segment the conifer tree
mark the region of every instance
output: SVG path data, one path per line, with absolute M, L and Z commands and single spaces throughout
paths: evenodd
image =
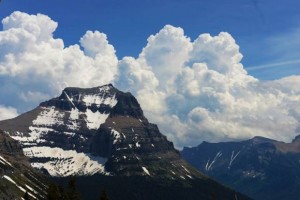
M 30 198 L 28 193 L 27 190 L 23 197 L 24 200 L 30 200 Z
M 105 189 L 103 189 L 101 195 L 100 200 L 109 200 L 107 193 Z
M 50 184 L 47 190 L 47 199 L 50 200 L 55 200 L 59 199 L 60 195 L 60 192 L 58 188 L 55 184 Z
M 77 177 L 74 176 L 70 177 L 70 179 L 68 185 L 68 196 L 70 200 L 80 200 L 80 196 L 78 190 L 77 192 L 76 178 Z
M 67 190 L 66 188 L 65 190 L 62 186 L 59 186 L 55 184 L 50 184 L 47 190 L 47 200 L 80 200 L 78 191 L 76 189 L 76 180 L 70 179 Z

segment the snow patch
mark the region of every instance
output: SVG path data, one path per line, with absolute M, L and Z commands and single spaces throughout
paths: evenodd
M 79 153 L 73 150 L 64 150 L 60 148 L 42 147 L 31 147 L 23 149 L 25 155 L 31 158 L 46 158 L 47 162 L 38 162 L 32 163 L 33 167 L 41 169 L 41 168 L 45 168 L 51 176 L 65 176 L 76 175 L 92 175 L 96 173 L 105 173 L 104 166 L 107 160 L 106 158 L 92 156 L 88 154 L 83 153 Z
M 37 194 L 39 193 L 32 188 L 26 184 L 25 183 L 25 187 L 31 191 L 36 194 Z
M 88 107 L 92 105 L 96 105 L 98 108 L 102 105 L 106 105 L 110 107 L 110 108 L 114 107 L 117 103 L 117 101 L 114 94 L 112 97 L 105 97 L 104 94 L 102 96 L 96 95 L 84 95 L 84 98 L 83 96 L 82 100 L 85 104 Z
M 116 151 L 125 150 L 129 148 L 125 147 L 123 148 L 117 148 Z
M 141 147 L 141 146 L 138 141 L 137 143 L 136 141 L 135 145 L 137 148 Z
M 97 129 L 101 126 L 100 125 L 104 123 L 109 115 L 110 114 L 100 113 L 99 111 L 93 112 L 91 110 L 87 109 L 86 113 L 85 113 L 87 117 L 86 121 L 87 125 L 88 128 L 91 129 Z
M 3 165 L 7 165 L 7 163 L 6 163 L 1 160 L 0 159 L 0 163 L 5 164 Z
M 69 101 L 72 105 L 75 109 L 76 107 L 73 102 L 65 91 L 64 92 L 64 93 Z
M 186 172 L 190 173 L 190 171 L 185 168 L 185 167 L 181 165 L 181 166 Z
M 25 193 L 26 193 L 26 190 L 22 187 L 18 185 L 15 181 L 8 176 L 6 175 L 5 175 L 2 177 L 12 183 L 22 191 Z
M 149 172 L 146 167 L 142 167 L 143 171 L 148 175 L 151 176 Z
M 14 139 L 20 142 L 24 145 L 37 145 L 35 144 L 46 142 L 46 140 L 40 138 L 45 135 L 50 131 L 54 131 L 53 129 L 45 127 L 37 127 L 31 126 L 29 127 L 30 133 L 29 131 L 29 136 L 23 136 L 23 132 L 21 135 L 20 133 L 14 136 L 15 135 L 10 136 Z
M 47 108 L 49 107 L 43 107 L 44 110 L 38 116 L 33 122 L 34 125 L 41 126 L 47 126 L 58 125 L 62 125 L 63 123 L 64 113 L 60 112 L 54 109 L 56 108 L 54 107 Z
M 1 156 L 0 157 L 0 162 L 6 165 L 8 165 L 12 167 L 13 167 L 11 163 L 6 160 L 6 159 Z
M 45 188 L 49 187 L 47 186 L 35 177 L 35 175 L 34 175 L 30 172 L 28 172 L 28 175 L 37 182 L 39 183 L 39 186 L 37 186 L 37 185 L 33 183 L 35 185 L 39 188 L 41 189 L 40 185 L 41 186 Z M 32 181 L 30 179 L 27 180 Z
M 2 178 L 6 179 L 7 180 L 12 183 L 23 192 L 26 193 L 27 191 L 28 195 L 29 195 L 35 199 L 37 199 L 35 196 L 22 187 L 17 184 L 13 179 L 6 175 L 5 174 Z
M 79 115 L 80 113 L 78 109 L 76 107 L 74 110 L 73 108 L 70 112 L 70 119 L 73 120 L 78 120 L 79 119 Z
M 193 179 L 192 176 L 188 175 L 187 173 L 186 176 L 191 179 Z
M 105 98 L 104 102 L 102 102 L 106 105 L 109 105 L 110 108 L 112 108 L 117 104 L 117 100 L 115 96 L 115 95 L 112 97 Z
M 113 134 L 114 139 L 113 144 L 116 144 L 119 140 L 120 142 L 121 134 L 119 132 L 113 129 L 111 131 L 112 136 Z
M 212 170 L 214 164 L 217 160 L 219 158 L 222 156 L 222 152 L 220 151 L 219 151 L 214 158 L 212 162 L 210 162 L 210 158 L 207 162 L 205 168 L 206 171 L 208 171 Z
M 240 152 L 240 151 L 235 154 L 235 153 L 233 150 L 231 156 L 230 161 L 228 167 L 228 169 L 230 169 L 233 162 L 239 154 Z
M 63 134 L 73 137 L 75 134 L 76 133 L 68 132 L 63 132 Z

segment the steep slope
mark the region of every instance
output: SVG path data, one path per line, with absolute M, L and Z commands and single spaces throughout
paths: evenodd
M 47 186 L 45 185 L 47 182 L 43 176 L 35 171 L 30 165 L 28 158 L 24 156 L 21 148 L 17 141 L 14 140 L 0 131 L 0 199 L 20 199 L 27 192 L 29 196 L 33 199 L 45 199 Z
M 224 184 L 226 184 L 239 191 L 246 194 L 255 199 L 267 200 L 292 199 L 300 199 L 300 140 L 298 136 L 292 143 L 285 143 L 261 137 L 256 137 L 249 140 L 237 142 L 212 143 L 204 142 L 197 147 L 189 148 L 184 148 L 181 154 L 188 162 L 206 174 L 214 178 Z
M 178 151 L 174 149 L 173 142 L 169 142 L 165 136 L 161 134 L 157 126 L 148 122 L 137 100 L 129 93 L 125 93 L 116 89 L 111 85 L 86 89 L 76 88 L 66 88 L 59 97 L 50 100 L 42 103 L 37 108 L 14 119 L 0 122 L 0 128 L 13 138 L 21 143 L 24 152 L 30 159 L 31 165 L 55 177 L 66 177 L 70 175 L 95 175 L 102 178 L 96 182 L 100 182 L 105 179 L 114 180 L 124 177 L 126 187 L 130 188 L 135 181 L 131 180 L 143 180 L 140 184 L 145 186 L 152 184 L 171 189 L 173 183 L 177 185 L 177 194 L 184 194 L 183 188 L 189 188 L 191 200 L 200 194 L 205 199 L 209 199 L 212 194 L 221 199 L 234 199 L 236 195 L 242 200 L 247 198 L 211 180 L 187 164 L 181 157 Z M 151 193 L 146 189 L 136 191 L 137 196 L 149 193 L 149 198 Z M 114 185 L 120 181 L 105 181 Z M 89 195 L 92 190 L 92 186 L 86 189 Z M 91 180 L 91 177 L 82 177 L 86 179 Z M 170 189 L 168 194 L 174 193 Z
M 91 175 L 97 173 L 105 173 L 104 164 L 110 155 L 110 141 L 105 141 L 113 138 L 113 134 L 98 134 L 98 129 L 105 121 L 108 117 L 111 110 L 116 104 L 116 96 L 117 91 L 111 86 L 105 86 L 90 89 L 70 88 L 66 88 L 59 97 L 50 100 L 42 103 L 37 108 L 14 119 L 0 122 L 0 127 L 14 139 L 20 141 L 23 148 L 24 153 L 31 158 L 31 162 L 34 167 L 45 169 L 51 176 L 67 176 L 76 174 L 81 175 Z M 102 144 L 97 143 L 102 139 Z

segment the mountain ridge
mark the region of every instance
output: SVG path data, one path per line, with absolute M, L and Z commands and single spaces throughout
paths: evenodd
M 25 155 L 29 157 L 32 166 L 61 181 L 72 175 L 81 176 L 80 180 L 90 180 L 95 176 L 99 177 L 99 185 L 105 178 L 114 188 L 116 183 L 112 180 L 124 180 L 124 187 L 131 189 L 137 180 L 142 180 L 141 185 L 148 186 L 154 184 L 156 189 L 160 191 L 161 195 L 171 195 L 171 193 L 184 195 L 185 191 L 190 191 L 190 199 L 195 199 L 198 194 L 205 199 L 210 199 L 213 193 L 218 199 L 233 199 L 236 195 L 241 199 L 250 199 L 245 196 L 217 183 L 198 171 L 181 158 L 179 151 L 175 149 L 173 144 L 159 131 L 158 127 L 147 120 L 136 98 L 130 93 L 125 93 L 108 84 L 103 86 L 85 89 L 79 88 L 67 88 L 62 91 L 61 95 L 41 103 L 38 107 L 16 118 L 0 122 L 0 128 L 14 139 L 20 142 Z M 151 193 L 145 188 L 135 192 L 137 197 L 141 197 L 142 193 L 147 193 L 150 199 Z M 177 185 L 176 190 L 172 189 L 172 184 Z M 160 188 L 164 187 L 167 192 L 166 193 Z M 87 188 L 84 192 L 88 192 L 91 188 Z
M 247 140 L 235 142 L 228 142 L 212 143 L 204 142 L 196 147 L 188 148 L 184 148 L 181 153 L 184 158 L 197 169 L 214 178 L 218 181 L 231 187 L 255 199 L 273 200 L 286 199 L 299 199 L 300 179 L 299 165 L 300 155 L 300 143 L 297 136 L 292 142 L 286 143 L 263 137 L 257 137 Z

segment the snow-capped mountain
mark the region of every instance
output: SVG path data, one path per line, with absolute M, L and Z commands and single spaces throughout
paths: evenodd
M 67 176 L 75 174 L 84 175 L 91 175 L 97 173 L 106 173 L 104 167 L 109 155 L 104 146 L 96 143 L 101 139 L 102 135 L 97 134 L 98 128 L 105 122 L 113 108 L 117 103 L 116 97 L 117 91 L 110 85 L 84 90 L 77 88 L 66 88 L 59 97 L 40 104 L 37 108 L 14 119 L 1 122 L 0 128 L 13 138 L 21 143 L 25 155 L 31 158 L 32 166 L 45 169 L 51 176 Z M 111 136 L 115 137 L 112 129 Z M 106 139 L 111 139 L 110 134 Z
M 31 167 L 28 158 L 24 156 L 21 148 L 17 141 L 14 140 L 7 135 L 0 131 L 0 199 L 20 199 L 27 192 L 28 196 L 33 199 L 45 199 L 47 186 L 47 181 L 45 181 L 45 177 L 40 174 Z
M 32 166 L 45 172 L 54 177 L 64 177 L 72 175 L 83 175 L 89 180 L 94 179 L 86 176 L 102 176 L 96 183 L 105 180 L 105 184 L 112 183 L 114 188 L 117 182 L 123 181 L 123 188 L 127 187 L 133 191 L 140 186 L 144 186 L 135 192 L 136 198 L 133 198 L 132 193 L 128 194 L 128 198 L 139 199 L 154 199 L 154 194 L 151 190 L 144 187 L 148 184 L 150 188 L 156 185 L 161 185 L 165 188 L 159 187 L 155 191 L 160 191 L 158 197 L 174 195 L 186 196 L 186 191 L 190 192 L 188 200 L 200 195 L 204 199 L 210 199 L 212 194 L 219 199 L 232 199 L 238 196 L 240 200 L 248 198 L 223 186 L 203 175 L 188 164 L 181 158 L 180 154 L 160 131 L 156 125 L 149 123 L 135 97 L 129 93 L 125 93 L 116 89 L 112 84 L 104 86 L 86 89 L 76 88 L 67 88 L 63 90 L 60 96 L 42 103 L 35 109 L 16 118 L 0 122 L 0 129 L 14 139 L 20 142 L 25 155 L 29 157 Z M 91 188 L 87 187 L 83 193 L 91 195 Z M 139 186 L 133 186 L 135 180 L 139 178 Z M 83 190 L 91 181 L 87 181 L 81 189 Z M 112 195 L 119 195 L 115 190 Z M 120 198 L 111 196 L 112 200 Z M 130 177 L 125 180 L 119 177 Z M 91 187 L 96 187 L 94 183 Z M 139 177 L 142 177 L 142 182 Z
M 170 165 L 168 175 L 181 179 L 191 178 L 195 175 L 187 169 L 185 162 L 181 160 L 179 154 L 174 148 L 172 143 L 168 141 L 159 131 L 156 125 L 149 123 L 145 117 L 136 99 L 129 93 L 124 93 L 118 90 L 111 85 L 88 89 L 72 88 L 66 88 L 59 97 L 50 100 L 42 103 L 37 108 L 14 119 L 0 122 L 0 128 L 13 138 L 21 143 L 25 155 L 30 157 L 31 163 L 33 167 L 46 170 L 51 176 L 92 175 L 96 173 L 100 173 L 110 175 L 154 175 L 160 173 L 160 166 L 152 167 L 157 162 L 164 162 Z
M 300 137 L 298 136 L 290 143 L 281 142 L 261 137 L 255 137 L 249 140 L 238 142 L 230 142 L 212 143 L 204 142 L 196 147 L 188 148 L 184 148 L 181 154 L 188 162 L 201 171 L 221 182 L 241 192 L 246 194 L 255 199 L 268 200 L 291 199 L 299 199 L 300 193 Z

